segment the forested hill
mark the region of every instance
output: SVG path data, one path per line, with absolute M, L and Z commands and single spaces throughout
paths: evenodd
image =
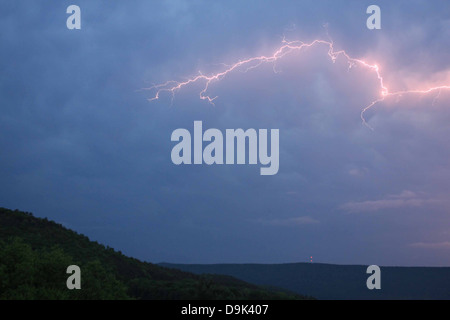
M 0 299 L 303 299 L 303 296 L 283 291 L 260 287 L 229 276 L 211 275 L 197 275 L 187 272 L 163 267 L 128 257 L 110 247 L 91 241 L 85 236 L 46 219 L 36 218 L 30 213 L 0 208 Z M 69 265 L 78 265 L 81 269 L 82 290 L 68 290 L 66 286 L 67 277 L 66 270 Z

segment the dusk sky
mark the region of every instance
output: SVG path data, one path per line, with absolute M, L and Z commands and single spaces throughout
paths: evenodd
M 450 3 L 446 1 L 249 1 L 149 1 L 110 1 L 106 0 L 38 1 L 15 0 L 0 3 L 0 207 L 33 212 L 37 217 L 46 217 L 128 255 L 150 262 L 197 263 L 275 263 L 316 261 L 325 263 L 418 266 L 450 266 L 450 90 L 443 89 L 425 93 L 407 93 L 386 98 L 364 114 L 368 127 L 360 119 L 360 111 L 382 95 L 375 71 L 358 64 L 351 67 L 342 55 L 333 63 L 324 44 L 290 53 L 274 63 L 264 63 L 253 69 L 241 68 L 210 84 L 207 94 L 216 98 L 213 105 L 199 98 L 206 81 L 200 81 L 180 88 L 174 95 L 163 91 L 155 101 L 155 90 L 142 90 L 170 80 L 183 81 L 201 74 L 213 75 L 242 60 L 261 55 L 272 56 L 283 44 L 283 39 L 309 43 L 315 40 L 333 41 L 335 50 L 343 50 L 352 57 L 378 65 L 388 92 L 423 90 L 439 86 L 450 86 Z M 280 129 L 279 172 L 273 176 L 260 175 L 260 165 L 173 165 L 171 133 L 181 127 L 192 132 L 195 120 L 202 120 L 204 129 Z M 81 8 L 82 30 L 66 29 L 67 9 L 73 3 Z M 368 30 L 366 8 L 374 3 L 381 8 L 381 30 Z

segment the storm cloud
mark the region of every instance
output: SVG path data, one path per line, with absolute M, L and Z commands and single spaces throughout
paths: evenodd
M 373 131 L 361 123 L 360 111 L 381 95 L 375 73 L 358 66 L 349 69 L 344 58 L 332 63 L 323 45 L 290 54 L 275 64 L 264 64 L 247 72 L 236 72 L 210 85 L 207 92 L 215 98 L 214 106 L 198 98 L 203 85 L 197 83 L 178 90 L 174 96 L 163 92 L 158 100 L 148 101 L 154 92 L 144 89 L 169 80 L 181 81 L 200 73 L 211 74 L 250 56 L 273 54 L 285 39 L 307 41 L 332 38 L 337 49 L 378 64 L 390 89 L 399 91 L 450 82 L 450 6 L 439 1 L 376 1 L 382 11 L 382 30 L 367 30 L 366 25 L 368 1 L 224 1 L 19 1 L 0 3 L 0 178 L 0 206 L 34 212 L 38 216 L 46 216 L 132 256 L 154 262 L 214 263 L 225 262 L 285 262 L 308 261 L 311 255 L 317 262 L 392 265 L 450 265 L 450 217 L 445 199 L 450 196 L 450 92 L 426 95 L 405 95 L 381 102 L 364 114 Z M 280 129 L 280 166 L 277 176 L 260 176 L 257 165 L 175 166 L 171 160 L 171 133 L 178 128 L 192 128 L 195 120 L 202 120 L 205 127 L 222 129 Z M 81 6 L 82 30 L 66 29 L 66 8 L 73 3 Z

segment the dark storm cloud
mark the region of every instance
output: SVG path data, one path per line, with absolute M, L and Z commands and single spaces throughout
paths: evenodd
M 273 53 L 284 37 L 309 41 L 315 38 L 327 39 L 326 29 L 339 49 L 344 49 L 356 57 L 368 57 L 386 72 L 388 83 L 400 87 L 421 80 L 434 81 L 438 74 L 449 69 L 449 7 L 438 2 L 412 1 L 378 1 L 382 11 L 382 31 L 370 31 L 365 28 L 365 10 L 371 3 L 363 1 L 320 1 L 312 3 L 303 1 L 163 1 L 76 1 L 82 10 L 82 31 L 70 31 L 65 28 L 65 8 L 73 2 L 49 1 L 16 1 L 0 5 L 0 58 L 2 69 L 0 76 L 0 177 L 0 205 L 30 211 L 68 224 L 73 228 L 132 255 L 152 261 L 193 262 L 263 262 L 302 261 L 313 255 L 324 262 L 396 264 L 450 263 L 447 246 L 436 246 L 433 256 L 409 255 L 431 243 L 448 243 L 449 236 L 444 227 L 449 221 L 445 206 L 434 206 L 431 212 L 425 203 L 448 196 L 450 176 L 448 143 L 449 129 L 448 93 L 442 92 L 433 107 L 433 97 L 406 97 L 377 106 L 366 115 L 375 132 L 360 124 L 359 111 L 379 94 L 373 73 L 347 66 L 343 59 L 332 64 L 323 47 L 292 55 L 276 64 L 277 74 L 271 64 L 245 74 L 237 73 L 210 87 L 211 96 L 219 95 L 215 108 L 198 99 L 199 85 L 178 91 L 172 103 L 170 95 L 162 95 L 159 101 L 147 102 L 153 92 L 140 89 L 172 79 L 181 80 L 200 71 L 208 73 L 248 56 Z M 280 172 L 274 177 L 261 177 L 257 166 L 175 166 L 170 162 L 171 132 L 179 127 L 192 130 L 193 120 L 203 120 L 205 128 L 280 128 Z M 392 198 L 406 190 L 417 197 L 421 205 L 411 199 Z

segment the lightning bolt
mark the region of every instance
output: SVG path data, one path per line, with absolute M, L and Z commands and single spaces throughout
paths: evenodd
M 383 76 L 378 65 L 369 63 L 365 60 L 351 57 L 345 50 L 335 50 L 333 40 L 322 40 L 318 39 L 308 43 L 301 41 L 289 41 L 283 38 L 281 46 L 271 55 L 265 56 L 257 56 L 242 60 L 230 65 L 222 64 L 225 70 L 209 75 L 200 74 L 181 82 L 172 80 L 143 89 L 150 90 L 155 92 L 154 97 L 147 99 L 150 101 L 158 100 L 163 92 L 171 94 L 173 100 L 176 92 L 184 87 L 200 82 L 204 82 L 204 85 L 199 94 L 200 99 L 214 105 L 214 100 L 218 98 L 209 96 L 207 92 L 211 84 L 216 81 L 219 81 L 234 71 L 239 70 L 243 70 L 247 72 L 264 64 L 272 63 L 275 72 L 275 63 L 293 51 L 299 51 L 316 46 L 323 46 L 328 49 L 328 56 L 334 64 L 339 57 L 346 59 L 349 69 L 355 66 L 359 66 L 372 70 L 378 81 L 379 98 L 373 101 L 368 105 L 362 109 L 360 116 L 362 123 L 371 130 L 374 130 L 368 123 L 364 115 L 368 110 L 372 108 L 377 104 L 382 102 L 386 99 L 392 97 L 400 97 L 407 94 L 428 94 L 433 92 L 437 92 L 437 96 L 433 99 L 433 106 L 436 101 L 443 90 L 450 90 L 450 85 L 444 85 L 430 88 L 390 92 L 389 88 L 384 83 Z

